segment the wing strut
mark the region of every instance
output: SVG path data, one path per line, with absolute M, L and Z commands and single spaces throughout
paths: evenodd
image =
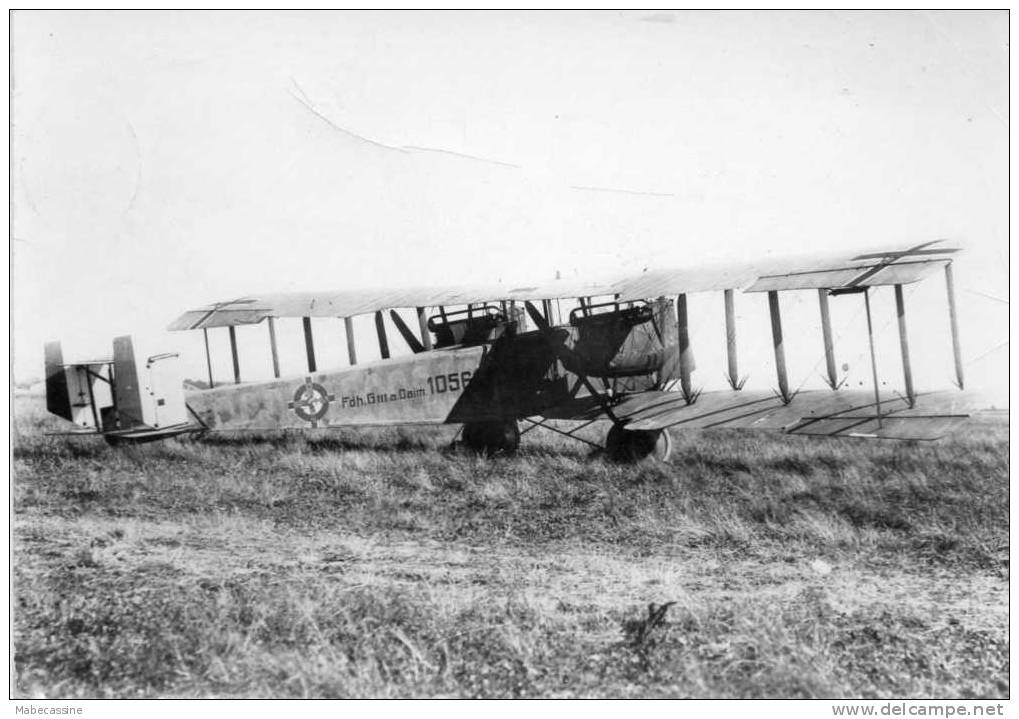
M 268 317 L 268 326 L 272 359 L 274 378 L 281 378 L 279 362 L 277 341 L 275 323 L 275 317 Z
M 693 358 L 690 345 L 688 321 L 687 298 L 686 294 L 678 294 L 677 302 L 678 338 L 679 346 L 679 365 L 681 389 L 684 399 L 688 405 L 694 403 L 696 396 L 692 389 L 691 378 L 691 373 L 693 369 Z
M 820 288 L 818 294 L 827 374 L 827 383 L 831 389 L 837 390 L 841 384 L 838 382 L 834 351 L 828 295 L 828 289 Z
M 871 361 L 873 386 L 875 401 L 875 411 L 879 431 L 882 427 L 882 420 L 877 370 L 873 334 L 871 312 L 869 297 L 869 288 L 865 287 L 863 291 L 865 302 L 869 346 Z
M 538 330 L 549 330 L 549 324 L 538 309 L 529 301 L 525 301 L 525 308 L 527 313 L 535 324 Z
M 316 364 L 311 321 L 311 317 L 303 317 L 303 326 L 306 349 L 308 369 L 310 373 L 316 372 Z
M 344 317 L 344 323 L 349 363 L 352 366 L 357 364 L 357 358 L 353 324 L 352 317 Z
M 946 288 L 949 308 L 949 315 L 953 348 L 953 352 L 957 384 L 960 390 L 964 388 L 963 364 L 962 365 L 955 297 L 953 276 L 951 266 L 951 261 L 945 265 Z
M 209 344 L 208 332 L 208 328 L 203 328 L 203 332 L 204 338 L 209 384 L 210 389 L 214 387 L 212 368 L 211 361 L 211 356 Z
M 416 311 L 423 350 L 430 350 L 433 348 L 431 335 L 428 329 L 427 322 L 426 307 L 417 307 Z
M 735 391 L 741 390 L 745 383 L 745 378 L 740 380 L 738 372 L 734 299 L 734 293 L 732 289 L 725 289 L 724 293 L 728 373 L 728 380 L 731 388 Z
M 228 327 L 231 350 L 232 361 L 235 384 L 240 384 L 240 373 L 236 334 L 236 327 L 232 325 Z
M 383 315 L 381 310 L 375 313 L 375 323 L 378 337 L 381 359 L 389 359 L 390 355 L 388 341 L 385 328 Z
M 900 344 L 905 386 L 906 394 L 908 403 L 911 409 L 915 404 L 915 396 L 912 379 L 904 304 L 903 291 L 901 283 L 894 286 L 900 339 Z
M 423 352 L 425 348 L 400 316 L 395 309 L 390 309 L 390 316 L 398 331 L 414 354 Z
M 792 398 L 789 391 L 785 359 L 778 292 L 770 289 L 768 296 L 776 369 L 780 395 L 784 403 L 788 404 Z

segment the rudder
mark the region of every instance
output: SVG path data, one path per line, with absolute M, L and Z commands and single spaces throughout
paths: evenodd
M 62 349 L 59 341 L 46 342 L 44 347 L 45 367 L 45 380 L 47 411 L 68 420 L 73 419 L 67 378 L 63 362 Z

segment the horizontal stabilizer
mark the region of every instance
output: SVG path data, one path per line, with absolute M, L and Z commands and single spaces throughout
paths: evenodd
M 113 363 L 113 357 L 108 358 L 93 358 L 85 359 L 69 362 L 63 362 L 63 367 L 82 367 L 97 368 L 104 367 Z

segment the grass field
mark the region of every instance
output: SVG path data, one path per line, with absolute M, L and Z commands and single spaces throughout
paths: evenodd
M 931 444 L 806 439 L 754 433 L 674 433 L 674 454 L 668 465 L 610 465 L 586 447 L 539 430 L 529 434 L 514 458 L 483 459 L 447 449 L 454 428 L 344 432 L 260 438 L 218 437 L 113 449 L 96 440 L 43 436 L 62 424 L 45 416 L 40 398 L 17 397 L 13 461 L 14 696 L 45 697 L 1002 697 L 1008 697 L 1008 414 L 982 417 L 959 437 Z

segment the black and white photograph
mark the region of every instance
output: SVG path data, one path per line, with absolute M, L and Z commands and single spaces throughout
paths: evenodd
M 10 708 L 14 714 L 220 713 L 250 699 L 275 700 L 264 711 L 372 712 L 381 706 L 277 700 L 674 699 L 715 700 L 633 708 L 708 717 L 778 709 L 786 716 L 1005 716 L 1009 707 L 1009 10 L 53 10 L 10 10 Z M 591 711 L 590 705 L 540 703 L 535 711 Z M 396 709 L 474 711 L 451 701 Z

